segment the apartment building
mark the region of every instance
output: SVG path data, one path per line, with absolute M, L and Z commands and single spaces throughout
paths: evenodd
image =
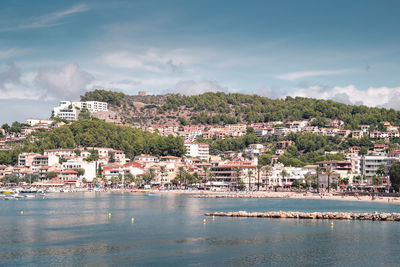
M 361 157 L 360 168 L 361 166 L 361 174 L 365 175 L 368 178 L 372 177 L 377 174 L 378 169 L 383 165 L 383 166 L 390 165 L 390 161 L 394 159 L 392 159 L 386 156 L 374 155 L 365 155 Z
M 184 144 L 186 149 L 186 156 L 189 157 L 197 157 L 203 160 L 207 160 L 209 156 L 209 145 L 204 143 L 200 143 L 188 142 Z
M 86 109 L 91 113 L 93 113 L 101 111 L 108 111 L 108 104 L 104 102 L 92 101 L 83 102 L 79 101 L 60 101 L 60 102 L 59 106 L 53 108 L 52 112 L 52 116 L 57 117 L 68 120 L 77 120 L 79 113 L 82 109 Z

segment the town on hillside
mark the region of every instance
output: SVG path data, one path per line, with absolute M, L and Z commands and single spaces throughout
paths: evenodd
M 326 119 L 324 126 L 316 125 L 314 118 L 292 121 L 272 121 L 259 123 L 211 124 L 182 124 L 124 125 L 117 123 L 118 127 L 138 128 L 159 136 L 180 138 L 183 142 L 184 153 L 174 155 L 161 152 L 156 155 L 152 153 L 133 153 L 112 147 L 92 145 L 59 145 L 64 147 L 22 149 L 38 143 L 45 134 L 79 121 L 110 117 L 108 111 L 109 103 L 97 101 L 61 101 L 59 105 L 52 110 L 50 119 L 28 118 L 25 123 L 3 124 L 0 130 L 0 180 L 3 186 L 21 185 L 28 186 L 64 188 L 156 188 L 164 190 L 171 189 L 194 188 L 214 191 L 233 190 L 279 190 L 304 189 L 345 191 L 346 190 L 363 190 L 387 192 L 392 190 L 389 174 L 393 165 L 400 161 L 399 137 L 399 126 L 383 121 L 379 128 L 366 124 L 361 124 L 354 130 L 346 129 L 343 121 L 336 119 Z M 140 96 L 145 96 L 145 92 L 140 92 Z

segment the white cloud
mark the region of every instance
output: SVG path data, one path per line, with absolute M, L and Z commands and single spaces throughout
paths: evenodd
M 390 87 L 371 87 L 366 90 L 362 90 L 358 89 L 353 85 L 343 86 L 345 87 L 336 86 L 332 88 L 327 88 L 319 86 L 313 86 L 306 88 L 301 88 L 297 89 L 289 95 L 294 96 L 308 97 L 320 99 L 331 99 L 340 102 L 348 104 L 366 105 L 372 107 L 382 107 L 400 109 L 400 102 L 397 101 L 399 95 L 400 97 L 400 87 L 388 88 Z
M 0 59 L 5 59 L 10 58 L 24 54 L 28 52 L 29 50 L 24 48 L 14 47 L 13 48 L 3 49 L 5 50 L 0 50 Z
M 275 77 L 279 79 L 292 81 L 310 77 L 322 76 L 335 75 L 348 74 L 353 72 L 352 70 L 344 69 L 340 70 L 321 70 L 307 71 L 293 72 L 281 74 Z
M 75 63 L 70 63 L 59 69 L 40 69 L 36 77 L 36 82 L 45 89 L 47 97 L 75 97 L 81 93 L 85 91 L 86 86 L 92 81 L 94 77 L 90 74 L 84 70 L 80 69 L 79 65 Z
M 90 9 L 84 4 L 79 4 L 65 10 L 60 11 L 47 14 L 42 16 L 36 17 L 27 18 L 27 19 L 19 23 L 15 23 L 11 26 L 3 28 L 0 28 L 0 31 L 12 31 L 30 29 L 51 27 L 59 25 L 63 23 L 63 19 L 69 16 L 79 13 L 84 12 Z
M 187 80 L 189 81 L 183 81 L 179 82 L 176 84 L 176 88 L 173 93 L 179 93 L 187 95 L 194 95 L 201 94 L 207 92 L 228 91 L 228 88 L 226 87 L 221 86 L 218 82 L 214 81 L 203 80 L 198 82 L 191 80 Z
M 148 49 L 148 50 L 136 52 L 130 51 L 116 51 L 105 54 L 101 58 L 101 62 L 107 65 L 115 68 L 128 69 L 147 72 L 150 73 L 161 73 L 182 72 L 185 66 L 194 62 L 194 58 L 186 51 L 182 49 L 178 49 L 167 51 L 159 51 L 155 49 Z

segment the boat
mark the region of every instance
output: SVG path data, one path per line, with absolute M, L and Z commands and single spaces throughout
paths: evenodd
M 13 191 L 9 190 L 2 190 L 0 193 L 3 194 L 10 194 L 15 193 Z
M 35 195 L 25 195 L 26 198 L 35 198 Z
M 27 188 L 29 189 L 24 189 L 20 190 L 20 193 L 32 193 L 34 194 L 38 192 L 38 189 L 34 188 Z
M 22 196 L 17 193 L 13 194 L 10 196 L 16 199 L 20 198 L 24 198 L 24 196 Z

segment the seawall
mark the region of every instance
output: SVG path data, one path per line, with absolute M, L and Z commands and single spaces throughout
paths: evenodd
M 236 212 L 222 212 L 206 213 L 205 216 L 239 217 L 266 218 L 289 219 L 304 219 L 327 220 L 359 220 L 382 221 L 400 221 L 400 213 L 380 213 L 376 212 L 370 213 L 364 213 L 342 212 L 310 212 L 288 211 L 281 211 L 259 212 L 254 212 L 238 211 Z

